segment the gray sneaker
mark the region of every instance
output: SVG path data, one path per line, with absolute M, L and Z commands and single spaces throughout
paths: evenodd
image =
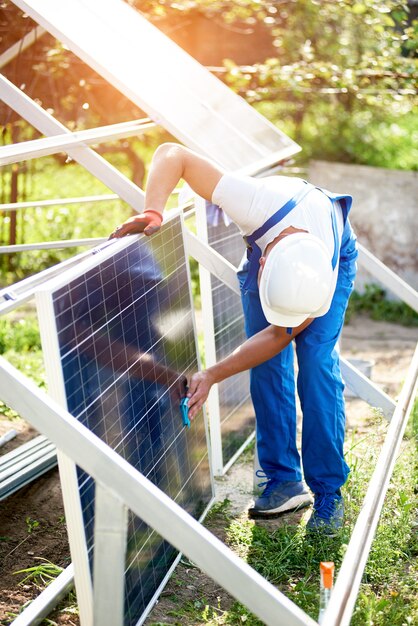
M 304 482 L 300 481 L 279 482 L 274 480 L 269 480 L 267 485 L 261 496 L 256 499 L 253 507 L 249 509 L 248 513 L 250 518 L 274 518 L 284 513 L 305 507 L 312 503 L 312 499 Z
M 342 527 L 344 518 L 344 502 L 342 496 L 338 493 L 327 493 L 323 494 L 315 494 L 314 508 L 311 516 L 307 524 L 307 530 L 311 532 L 320 532 L 325 535 L 331 537 L 335 536 Z

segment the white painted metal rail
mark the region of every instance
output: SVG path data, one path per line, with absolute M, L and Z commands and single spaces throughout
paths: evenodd
M 47 31 L 45 29 L 38 25 L 31 32 L 26 35 L 19 41 L 12 45 L 10 48 L 0 55 L 0 69 L 6 65 L 20 54 L 34 43 L 40 39 Z
M 41 435 L 20 446 L 11 452 L 0 456 L 0 501 L 6 498 L 16 491 L 44 473 L 57 465 L 55 446 L 43 436 Z
M 68 154 L 106 185 L 122 199 L 139 212 L 143 209 L 144 199 L 144 192 L 137 186 L 93 150 L 85 146 L 68 148 Z M 65 134 L 72 136 L 71 132 L 62 124 L 3 76 L 0 73 L 0 91 L 3 101 L 42 133 L 48 136 L 52 136 Z
M 32 140 L 4 146 L 0 147 L 0 166 L 49 155 L 60 152 L 73 148 L 99 144 L 103 142 L 141 135 L 157 126 L 147 118 L 140 120 L 135 120 L 131 122 L 125 122 L 92 129 L 64 133 L 60 135 Z
M 19 252 L 39 250 L 50 249 L 55 249 L 72 248 L 80 246 L 95 246 L 107 240 L 104 238 L 86 238 L 84 239 L 62 240 L 46 242 L 22 244 L 18 244 L 7 246 L 1 246 L 0 250 L 0 254 L 7 254 Z
M 359 264 L 363 267 L 382 283 L 390 290 L 413 309 L 418 312 L 418 292 L 391 270 L 361 244 L 358 244 L 359 250 Z
M 121 199 L 118 195 L 114 194 L 99 194 L 101 195 L 66 198 L 61 198 L 42 200 L 35 200 L 23 202 L 10 203 L 0 204 L 0 211 L 17 211 L 35 207 L 44 208 L 52 206 L 89 203 L 109 201 L 120 201 Z

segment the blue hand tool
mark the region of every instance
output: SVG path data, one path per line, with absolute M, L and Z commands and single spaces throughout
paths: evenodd
M 189 398 L 186 397 L 182 398 L 182 399 L 180 403 L 180 407 L 183 423 L 183 425 L 187 426 L 189 429 L 191 425 L 190 420 L 188 416 L 189 407 L 188 406 Z

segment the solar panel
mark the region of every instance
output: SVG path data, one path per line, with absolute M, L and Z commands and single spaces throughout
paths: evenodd
M 56 37 L 110 83 L 184 144 L 216 160 L 225 167 L 235 169 L 250 165 L 257 161 L 278 162 L 300 151 L 300 147 L 252 107 L 148 21 L 127 2 L 120 0 L 108 0 L 101 2 L 94 0 L 73 0 L 69 3 L 52 0 L 12 0 L 15 4 Z
M 245 371 L 219 384 L 220 412 L 223 462 L 225 466 L 231 461 L 255 429 L 254 410 L 251 402 L 249 372 Z M 212 295 L 214 316 L 216 359 L 220 360 L 229 354 L 245 340 L 244 321 L 240 298 L 218 279 L 212 275 Z M 221 218 L 215 226 L 208 223 L 208 243 L 218 252 L 234 265 L 238 266 L 245 251 L 242 237 L 237 227 L 232 223 L 227 227 Z
M 195 419 L 190 429 L 183 425 L 179 404 L 185 381 L 198 367 L 188 269 L 183 243 L 181 217 L 176 217 L 165 225 L 161 232 L 151 238 L 131 238 L 106 244 L 81 266 L 48 284 L 38 298 L 44 348 L 48 353 L 53 395 L 62 397 L 64 391 L 67 409 L 79 420 L 193 516 L 200 519 L 213 496 L 208 456 L 206 427 L 203 413 Z M 164 583 L 178 556 L 177 551 L 134 514 L 129 515 L 125 571 L 125 625 L 135 624 L 146 615 L 155 596 Z M 78 468 L 78 485 L 89 560 L 92 565 L 94 512 L 94 481 Z M 56 330 L 56 341 L 50 339 Z

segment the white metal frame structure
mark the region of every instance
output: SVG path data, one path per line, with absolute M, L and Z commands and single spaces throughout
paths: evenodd
M 199 275 L 201 290 L 202 312 L 204 332 L 206 367 L 215 365 L 217 360 L 215 337 L 214 305 L 213 300 L 212 279 L 213 275 L 223 283 L 240 298 L 240 292 L 236 275 L 237 269 L 228 260 L 224 258 L 215 250 L 208 245 L 208 233 L 207 218 L 205 201 L 196 196 L 195 201 L 197 238 L 191 232 L 187 235 L 190 254 L 199 261 Z M 218 385 L 213 385 L 208 398 L 207 404 L 211 427 L 211 446 L 213 471 L 215 476 L 223 476 L 255 437 L 255 429 L 236 451 L 230 459 L 225 459 L 223 454 L 220 399 Z
M 3 359 L 0 359 L 0 392 L 3 399 L 55 443 L 57 447 L 95 478 L 101 486 L 101 493 L 105 504 L 111 502 L 116 511 L 113 522 L 96 525 L 97 539 L 123 525 L 125 505 L 130 508 L 189 557 L 204 571 L 242 602 L 269 626 L 310 625 L 314 622 L 235 555 L 140 474 Z M 418 370 L 418 351 L 417 347 L 363 505 L 337 579 L 334 592 L 322 623 L 328 626 L 348 626 L 371 544 L 401 441 L 416 393 Z M 120 576 L 105 596 L 96 594 L 92 620 L 82 624 L 101 625 L 105 608 L 112 611 L 114 626 L 121 624 Z M 123 535 L 116 533 L 122 547 Z M 118 559 L 117 548 L 114 544 L 115 559 Z M 114 603 L 109 607 L 109 593 Z
M 0 166 L 18 162 L 23 158 L 26 160 L 57 153 L 60 151 L 66 151 L 71 148 L 96 144 L 110 139 L 113 140 L 134 136 L 138 136 L 157 126 L 147 118 L 139 120 L 110 125 L 98 128 L 80 131 L 44 138 L 3 146 L 0 153 Z
M 16 5 L 24 11 L 106 79 L 111 84 L 148 114 L 150 118 L 163 126 L 183 143 L 213 158 L 226 167 L 236 169 L 263 159 L 278 161 L 289 157 L 301 148 L 275 127 L 189 55 L 151 24 L 139 13 L 122 0 L 104 0 L 99 4 L 94 0 L 74 0 L 70 3 L 47 0 L 13 0 Z
M 78 0 L 68 3 L 51 0 L 14 0 L 17 5 L 42 24 L 150 115 L 187 145 L 207 154 L 229 169 L 241 169 L 249 174 L 268 169 L 300 149 L 249 107 L 238 100 L 183 52 L 168 44 L 160 33 L 121 0 Z M 60 450 L 96 478 L 101 487 L 101 501 L 115 506 L 115 517 L 106 525 L 99 512 L 96 531 L 98 540 L 122 525 L 126 506 L 139 515 L 268 625 L 311 625 L 316 623 L 257 574 L 148 481 L 83 427 L 63 409 L 7 363 L 0 359 L 0 391 L 2 399 L 53 441 Z M 387 436 L 338 578 L 324 623 L 333 626 L 348 625 L 393 466 L 415 393 L 418 366 L 416 353 L 397 404 L 342 358 L 342 370 L 347 383 L 364 400 L 381 408 L 387 417 L 393 415 Z M 0 91 L 2 99 L 25 119 L 48 137 L 57 136 L 55 147 L 68 138 L 65 148 L 71 156 L 101 180 L 123 200 L 139 211 L 143 208 L 143 192 L 84 144 L 51 116 L 5 78 L 0 75 Z M 205 268 L 237 292 L 235 268 L 202 241 L 186 231 L 186 243 L 189 252 Z M 360 263 L 414 309 L 418 311 L 418 294 L 361 246 Z M 95 603 L 85 602 L 83 626 L 102 625 L 109 593 L 98 594 L 97 589 L 107 581 L 95 580 Z M 23 289 L 7 290 L 0 305 L 0 313 L 9 311 L 33 295 L 43 280 L 27 280 Z M 147 55 L 147 64 L 137 76 L 128 67 L 125 74 L 119 70 L 130 54 L 139 59 L 144 50 L 161 43 L 161 56 L 153 67 Z M 126 41 L 118 34 L 121 54 L 114 63 L 105 50 L 110 35 L 127 26 Z M 168 59 L 182 68 L 180 82 L 184 88 L 173 110 L 166 108 L 166 93 L 178 93 L 178 78 L 168 64 Z M 116 616 L 112 626 L 120 624 L 120 594 L 113 604 Z M 26 622 L 23 613 L 15 623 L 22 626 L 38 618 L 33 615 Z M 119 535 L 119 548 L 115 542 L 113 555 L 115 563 L 124 537 Z M 52 149 L 54 141 L 40 140 L 41 149 Z M 57 587 L 62 591 L 72 574 L 70 570 Z M 25 147 L 19 146 L 13 158 L 24 157 Z M 163 93 L 155 79 L 157 74 L 167 89 Z M 92 25 L 101 45 L 91 39 Z M 20 50 L 15 46 L 9 53 L 8 60 Z M 52 268 L 50 276 L 58 274 L 62 269 Z M 117 24 L 110 18 L 118 13 Z M 171 81 L 176 76 L 176 90 Z M 115 584 L 110 591 L 121 589 Z M 3 55 L 0 64 L 7 58 Z
M 399 445 L 412 404 L 417 375 L 418 357 L 416 353 L 401 396 L 397 404 L 347 363 L 347 369 L 350 373 L 349 383 L 359 396 L 376 406 L 380 406 L 388 417 L 391 413 L 391 409 L 396 406 L 388 434 L 368 491 L 363 510 L 355 528 L 349 550 L 340 571 L 345 574 L 338 577 L 332 601 L 325 624 L 348 624 L 367 556 L 374 533 Z M 3 375 L 0 379 L 2 398 L 56 443 L 61 440 L 60 433 L 51 436 L 49 429 L 43 429 L 33 408 L 36 404 L 32 397 L 34 386 L 23 381 L 10 366 L 2 363 Z M 186 246 L 189 254 L 197 259 L 210 273 L 215 275 L 237 293 L 238 289 L 234 267 L 215 251 L 193 234 L 185 229 Z M 275 599 L 274 612 L 269 600 L 270 612 L 268 617 L 253 604 L 254 598 L 245 596 L 244 603 L 267 624 L 291 624 L 294 616 L 297 624 L 309 624 L 314 623 L 306 616 L 288 614 L 288 600 L 284 603 L 280 594 Z M 12 289 L 2 303 L 2 312 L 9 311 L 31 295 L 50 276 L 59 274 L 62 269 L 53 268 L 45 271 L 43 278 L 35 277 L 22 282 L 26 284 L 14 294 Z M 390 276 L 390 288 L 399 281 L 398 290 L 405 290 L 404 283 L 378 261 L 373 261 L 379 272 L 379 277 L 385 281 Z M 187 549 L 181 550 L 211 575 L 218 567 L 212 565 L 209 567 Z M 242 601 L 242 595 L 232 582 L 224 587 Z M 418 310 L 416 293 L 409 288 L 410 302 Z M 111 531 L 106 525 L 103 529 L 98 523 L 98 537 Z M 68 574 L 57 587 L 60 594 L 68 582 Z M 51 606 L 50 597 L 47 603 L 39 599 L 39 604 L 45 611 L 45 606 Z M 123 520 L 122 509 L 119 505 L 119 515 L 114 523 Z M 18 624 L 31 624 L 21 615 Z M 111 498 L 105 484 L 103 498 Z M 21 395 L 21 384 L 28 389 Z M 241 574 L 234 572 L 242 585 Z M 9 384 L 11 379 L 15 380 L 10 386 L 14 391 L 10 392 Z M 96 591 L 95 601 L 101 603 Z M 63 265 L 71 266 L 73 259 Z M 346 581 L 346 574 L 350 581 L 349 586 Z M 220 583 L 220 577 L 212 576 Z M 50 402 L 44 398 L 41 403 Z M 91 607 L 89 615 L 95 610 Z M 261 592 L 257 589 L 256 595 Z
M 201 525 L 92 433 L 6 361 L 0 357 L 0 394 L 3 399 L 55 443 L 57 447 L 93 477 L 109 496 L 130 509 L 195 563 L 212 578 L 244 604 L 268 626 L 312 626 L 316 623 Z M 91 622 L 85 621 L 82 626 L 104 626 L 96 617 L 101 612 L 95 608 L 95 612 Z M 112 626 L 120 626 L 120 615 L 118 623 L 112 622 Z M 100 601 L 108 602 L 104 597 Z
M 142 190 L 133 183 L 92 149 L 82 145 L 78 147 L 67 148 L 67 152 L 72 158 L 83 166 L 106 185 L 123 200 L 139 212 L 143 209 L 144 194 Z M 73 134 L 62 124 L 14 85 L 0 73 L 0 93 L 2 100 L 23 118 L 45 135 L 50 136 L 67 134 L 69 137 Z

